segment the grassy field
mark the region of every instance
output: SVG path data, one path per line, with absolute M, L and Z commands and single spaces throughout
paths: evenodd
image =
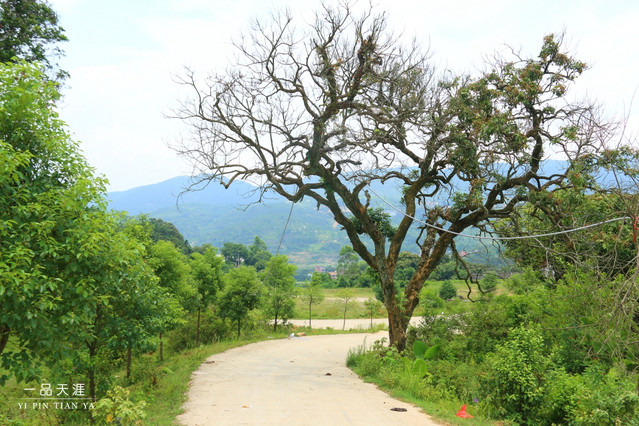
M 324 299 L 321 303 L 312 306 L 313 319 L 334 319 L 343 317 L 343 301 L 338 296 L 339 289 L 323 289 Z M 346 319 L 369 318 L 369 314 L 363 302 L 370 298 L 375 300 L 375 294 L 372 288 L 353 288 L 353 298 L 349 301 L 346 314 Z M 468 288 L 464 280 L 450 280 L 457 290 L 457 295 L 462 298 L 457 301 L 445 302 L 442 311 L 453 313 L 466 310 L 464 306 L 468 300 Z M 299 296 L 295 302 L 295 315 L 293 319 L 308 319 L 308 305 Z M 426 293 L 438 294 L 443 281 L 427 281 L 422 290 L 420 299 L 424 299 Z M 386 318 L 387 314 L 385 309 L 382 305 L 374 314 L 373 318 Z M 497 283 L 496 294 L 507 292 L 502 279 Z M 480 295 L 479 290 L 473 285 L 471 299 L 478 299 Z M 424 308 L 420 305 L 413 314 L 417 316 L 424 315 Z
M 312 314 L 313 319 L 330 319 L 343 318 L 344 310 L 344 301 L 338 297 L 338 289 L 323 289 L 324 295 L 324 300 L 320 303 L 312 306 Z M 375 300 L 375 295 L 373 290 L 369 288 L 353 288 L 353 298 L 348 302 L 346 314 L 346 318 L 350 319 L 359 318 L 369 318 L 369 314 L 364 305 L 364 301 L 370 298 Z M 308 319 L 308 305 L 299 296 L 295 302 L 295 317 L 292 319 Z M 373 314 L 375 318 L 381 318 L 386 317 L 386 312 L 382 305 L 379 310 Z

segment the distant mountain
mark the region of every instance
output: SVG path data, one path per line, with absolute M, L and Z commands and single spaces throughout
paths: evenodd
M 255 186 L 245 182 L 234 182 L 231 188 L 227 190 L 217 181 L 196 191 L 184 192 L 190 185 L 191 177 L 179 176 L 159 183 L 137 187 L 125 191 L 111 192 L 107 195 L 110 201 L 109 207 L 115 210 L 126 211 L 133 216 L 142 213 L 149 214 L 157 210 L 183 205 L 194 204 L 210 204 L 219 206 L 244 205 L 256 200 L 253 193 Z
M 192 245 L 211 244 L 219 248 L 226 242 L 236 242 L 249 245 L 259 235 L 273 253 L 277 250 L 291 206 L 290 202 L 277 195 L 271 195 L 262 203 L 253 205 L 257 200 L 256 187 L 246 182 L 236 182 L 228 189 L 215 182 L 198 191 L 184 192 L 191 181 L 189 177 L 181 176 L 155 184 L 133 188 L 129 190 L 109 193 L 109 208 L 116 210 L 125 211 L 132 215 L 145 214 L 173 223 Z M 336 225 L 326 209 L 319 209 L 308 199 L 295 205 L 281 248 L 281 253 L 289 256 L 298 265 L 328 266 L 335 265 L 340 248 L 349 243 L 346 235 Z
M 110 208 L 127 212 L 133 216 L 142 213 L 173 223 L 192 245 L 210 244 L 220 248 L 224 242 L 251 244 L 256 236 L 262 238 L 273 253 L 277 250 L 291 206 L 290 202 L 272 193 L 265 202 L 253 205 L 257 200 L 256 187 L 247 182 L 237 181 L 227 190 L 216 181 L 198 191 L 184 192 L 191 182 L 190 177 L 180 176 L 160 183 L 138 187 L 125 191 L 109 193 Z M 318 208 L 314 201 L 307 198 L 294 206 L 289 225 L 283 238 L 280 252 L 287 255 L 299 266 L 335 266 L 340 248 L 350 243 L 345 233 L 325 207 Z M 370 187 L 371 206 L 383 208 L 390 213 L 396 224 L 402 216 L 392 209 L 391 205 L 400 207 L 401 189 L 397 184 L 382 184 L 377 182 Z M 465 238 L 457 238 L 457 249 L 469 252 L 486 252 L 485 247 L 479 241 Z M 561 170 L 565 163 L 559 161 L 549 160 L 543 163 L 544 172 L 549 175 Z M 406 239 L 405 250 L 416 251 L 415 239 L 418 231 L 413 231 Z M 449 202 L 449 194 L 443 194 L 434 199 L 432 203 L 445 204 Z M 487 256 L 491 258 L 496 256 L 496 248 L 490 245 L 491 249 Z M 462 182 L 454 181 L 453 185 L 462 191 L 465 186 Z

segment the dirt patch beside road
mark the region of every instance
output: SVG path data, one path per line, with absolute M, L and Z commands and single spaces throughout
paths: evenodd
M 183 425 L 349 425 L 437 425 L 418 408 L 391 398 L 371 384 L 364 383 L 344 365 L 348 349 L 365 343 L 369 345 L 374 341 L 386 336 L 386 331 L 374 334 L 355 334 L 297 337 L 290 339 L 266 341 L 237 348 L 212 356 L 194 372 L 184 413 L 177 418 Z M 405 412 L 391 411 L 391 408 L 406 408 Z

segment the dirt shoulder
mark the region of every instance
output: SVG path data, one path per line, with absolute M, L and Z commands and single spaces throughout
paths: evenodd
M 212 356 L 194 372 L 184 413 L 177 418 L 180 423 L 186 425 L 329 425 L 437 425 L 418 408 L 391 398 L 371 384 L 363 382 L 344 365 L 348 349 L 387 336 L 386 331 L 375 334 L 358 334 L 313 336 L 261 342 L 234 349 Z M 391 408 L 406 408 L 405 412 L 391 411 Z

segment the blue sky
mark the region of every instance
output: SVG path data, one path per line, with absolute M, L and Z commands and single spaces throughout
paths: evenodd
M 71 73 L 60 114 L 81 146 L 90 164 L 110 180 L 110 190 L 122 190 L 190 173 L 190 167 L 175 155 L 167 146 L 187 130 L 180 122 L 164 118 L 180 97 L 180 89 L 173 79 L 186 65 L 201 73 L 224 70 L 232 54 L 231 39 L 247 29 L 252 18 L 267 19 L 272 11 L 288 6 L 294 14 L 306 19 L 319 7 L 320 1 L 302 0 L 237 0 L 233 1 L 205 0 L 50 0 L 70 41 L 63 46 L 66 53 L 61 66 Z M 639 1 L 608 1 L 424 0 L 373 0 L 379 11 L 387 11 L 391 28 L 409 39 L 413 37 L 430 46 L 435 66 L 458 72 L 474 72 L 483 68 L 484 59 L 510 45 L 529 55 L 535 55 L 545 34 L 565 31 L 568 45 L 575 54 L 591 66 L 578 83 L 580 94 L 600 101 L 608 113 L 619 117 L 630 113 L 627 134 L 633 136 L 639 128 L 639 107 L 633 97 L 639 88 Z M 359 0 L 358 7 L 368 2 Z

